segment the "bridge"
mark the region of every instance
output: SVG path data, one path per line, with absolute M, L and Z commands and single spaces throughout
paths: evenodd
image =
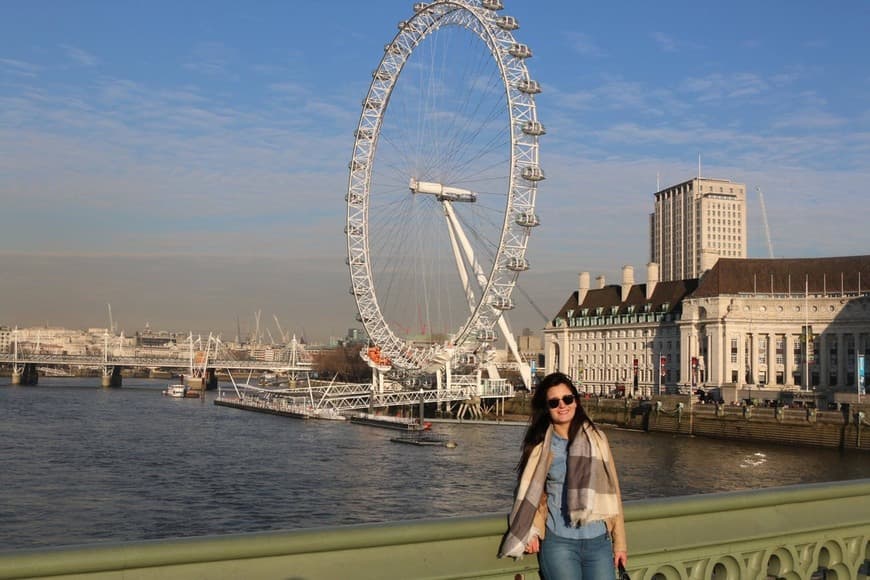
M 299 376 L 307 376 L 313 367 L 295 337 L 290 341 L 285 360 L 260 361 L 234 355 L 219 338 L 210 334 L 207 340 L 189 338 L 189 353 L 184 354 L 180 351 L 171 356 L 155 356 L 148 347 L 115 345 L 113 335 L 111 348 L 107 333 L 100 353 L 75 354 L 47 352 L 37 344 L 35 348 L 19 348 L 17 335 L 8 353 L 0 353 L 0 363 L 12 365 L 12 383 L 30 385 L 38 383 L 38 369 L 63 367 L 102 368 L 102 386 L 121 386 L 121 368 L 142 368 L 187 369 L 186 381 L 198 388 L 214 388 L 217 384 L 215 369 L 245 371 L 282 372 L 295 379 Z
M 68 578 L 101 580 L 187 578 L 270 580 L 280 578 L 380 580 L 384 578 L 460 580 L 530 580 L 538 578 L 536 557 L 516 561 L 496 558 L 499 542 L 506 529 L 506 513 L 466 517 L 198 538 L 172 539 L 0 553 L 0 579 Z M 626 502 L 625 512 L 629 550 L 628 572 L 634 580 L 868 580 L 870 570 L 870 479 Z
M 397 382 L 382 379 L 369 383 L 339 383 L 307 380 L 304 387 L 280 389 L 276 388 L 265 389 L 249 384 L 233 384 L 238 399 L 243 406 L 266 407 L 302 414 L 327 411 L 338 412 L 392 406 L 407 406 L 422 403 L 442 403 L 461 402 L 459 414 L 471 413 L 473 417 L 482 414 L 481 403 L 483 399 L 494 400 L 497 414 L 499 402 L 503 405 L 504 400 L 513 396 L 513 388 L 505 379 L 483 379 L 476 375 L 452 375 L 447 383 L 437 388 L 409 388 Z M 102 386 L 121 386 L 121 368 L 146 368 L 183 369 L 189 372 L 196 387 L 218 386 L 215 370 L 237 371 L 241 373 L 254 371 L 283 373 L 293 378 L 308 377 L 313 365 L 291 356 L 289 361 L 260 361 L 229 358 L 204 358 L 200 361 L 188 359 L 134 355 L 114 355 L 107 352 L 92 356 L 21 353 L 0 354 L 0 364 L 9 364 L 13 366 L 12 384 L 37 384 L 37 367 L 63 367 L 102 368 Z

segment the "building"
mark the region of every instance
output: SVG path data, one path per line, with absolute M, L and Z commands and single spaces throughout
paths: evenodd
M 656 192 L 654 213 L 650 214 L 650 260 L 660 266 L 660 278 L 662 282 L 699 278 L 703 272 L 712 268 L 718 258 L 745 258 L 747 254 L 746 193 L 745 185 L 722 179 L 711 179 L 698 177 Z
M 544 352 L 542 338 L 539 334 L 533 333 L 529 328 L 524 328 L 521 334 L 516 337 L 517 346 L 519 353 L 521 359 L 530 366 L 533 376 L 539 369 L 544 370 Z
M 635 284 L 633 267 L 624 265 L 621 285 L 607 285 L 604 276 L 596 277 L 596 288 L 590 288 L 589 272 L 580 273 L 578 290 L 572 293 L 552 321 L 544 330 L 547 372 L 558 370 L 573 377 L 583 391 L 601 394 L 624 390 L 647 396 L 668 386 L 677 387 L 680 375 L 680 327 L 683 300 L 697 288 L 697 279 L 658 282 L 658 264 L 650 263 L 647 267 L 647 284 Z
M 858 387 L 858 356 L 870 361 L 870 256 L 785 259 L 722 259 L 702 277 L 696 290 L 684 300 L 679 324 L 681 352 L 680 384 L 701 383 L 745 393 L 750 389 L 839 391 L 855 393 Z
M 717 390 L 727 402 L 747 398 L 778 398 L 779 391 L 809 391 L 856 394 L 859 389 L 861 356 L 870 370 L 870 256 L 787 259 L 750 259 L 722 258 L 699 279 L 657 282 L 657 264 L 648 264 L 647 284 L 634 284 L 632 267 L 624 266 L 622 284 L 607 286 L 601 276 L 596 289 L 589 288 L 589 273 L 580 273 L 579 286 L 544 331 L 548 373 L 556 369 L 575 377 L 586 392 L 607 393 L 623 390 L 641 395 L 666 390 L 687 392 L 692 386 Z
M 0 353 L 4 353 L 11 352 L 12 348 L 13 340 L 13 330 L 9 327 L 0 325 Z

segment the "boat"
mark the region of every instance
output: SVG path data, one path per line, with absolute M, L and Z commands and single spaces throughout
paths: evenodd
M 393 442 L 421 446 L 441 446 L 450 448 L 454 448 L 458 445 L 448 438 L 446 434 L 436 433 L 429 431 L 413 431 L 415 432 L 404 433 L 395 437 L 391 437 L 389 441 Z
M 168 396 L 174 398 L 200 398 L 202 395 L 202 389 L 192 389 L 184 384 L 171 384 L 161 393 L 165 396 Z
M 402 431 L 422 431 L 427 430 L 431 427 L 431 423 L 425 422 L 421 425 L 417 419 L 391 416 L 387 415 L 379 415 L 367 413 L 356 413 L 349 416 L 351 423 Z
M 183 384 L 170 384 L 162 393 L 163 395 L 175 398 L 182 398 L 186 397 L 188 390 L 187 386 Z
M 314 418 L 324 420 L 343 421 L 347 420 L 345 416 L 335 409 L 331 408 L 316 408 L 311 410 L 311 416 Z

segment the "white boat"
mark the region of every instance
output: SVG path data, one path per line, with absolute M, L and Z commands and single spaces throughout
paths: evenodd
M 336 410 L 332 408 L 319 408 L 311 410 L 311 416 L 317 419 L 339 421 L 345 421 L 346 417 Z
M 173 384 L 168 386 L 163 392 L 163 395 L 176 398 L 184 398 L 187 394 L 188 389 L 186 385 L 182 384 Z

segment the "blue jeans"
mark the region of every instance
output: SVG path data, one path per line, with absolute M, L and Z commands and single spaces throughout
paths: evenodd
M 539 557 L 539 563 L 542 579 L 547 580 L 613 580 L 615 576 L 613 560 L 612 543 L 608 533 L 589 539 L 569 539 L 560 537 L 550 532 L 542 542 Z

